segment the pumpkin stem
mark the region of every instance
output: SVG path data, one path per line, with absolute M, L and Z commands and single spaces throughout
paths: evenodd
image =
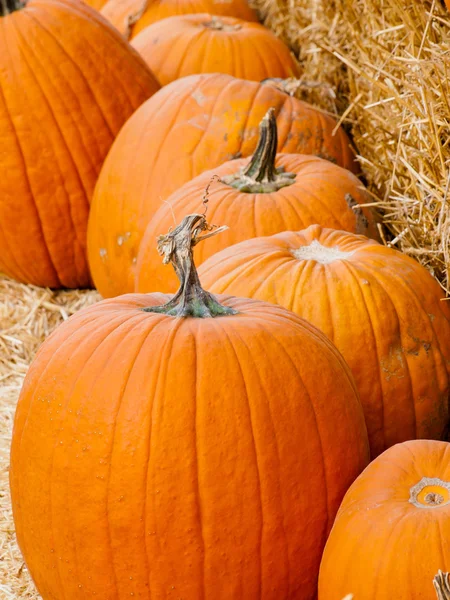
M 437 596 L 438 600 L 450 600 L 450 578 L 449 580 L 450 574 L 448 573 L 444 573 L 439 570 L 437 575 L 434 577 L 433 584 L 436 591 Z
M 238 31 L 243 27 L 239 24 L 234 24 L 226 23 L 221 19 L 215 15 L 211 15 L 210 21 L 202 23 L 206 28 L 218 31 Z
M 163 256 L 163 264 L 171 262 L 180 281 L 180 287 L 178 291 L 170 301 L 164 305 L 144 308 L 145 312 L 156 312 L 178 317 L 195 317 L 199 318 L 214 317 L 225 315 L 236 314 L 236 311 L 231 308 L 221 305 L 214 296 L 202 288 L 193 259 L 193 247 L 200 242 L 225 230 L 226 226 L 214 228 L 208 224 L 204 215 L 193 214 L 185 217 L 181 224 L 167 234 L 158 237 L 158 253 Z M 203 231 L 209 232 L 201 235 Z
M 242 192 L 253 193 L 269 193 L 294 183 L 296 176 L 294 173 L 285 173 L 283 167 L 276 168 L 275 163 L 277 152 L 277 145 L 278 141 L 276 120 L 274 108 L 270 108 L 262 120 L 259 127 L 259 140 L 255 151 L 248 165 L 238 173 L 223 177 L 222 181 L 227 184 L 238 189 Z
M 0 16 L 6 16 L 10 14 L 15 11 L 22 9 L 26 5 L 26 0 L 0 0 Z

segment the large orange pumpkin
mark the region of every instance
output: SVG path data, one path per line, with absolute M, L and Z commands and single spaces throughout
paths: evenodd
M 286 309 L 254 300 L 212 296 L 201 289 L 192 260 L 191 244 L 198 243 L 207 227 L 202 215 L 191 215 L 159 243 L 167 261 L 173 262 L 183 282 L 178 294 L 171 299 L 162 295 L 129 295 L 99 303 L 73 316 L 44 343 L 30 369 L 19 400 L 14 429 L 11 462 L 11 489 L 18 540 L 29 569 L 44 600 L 91 598 L 104 600 L 133 597 L 151 600 L 167 598 L 231 600 L 313 600 L 316 596 L 319 562 L 327 536 L 345 491 L 368 462 L 368 445 L 362 410 L 350 372 L 340 354 L 318 330 Z
M 206 14 L 190 14 L 171 17 L 150 25 L 135 38 L 132 44 L 149 66 L 161 85 L 165 85 L 184 76 L 200 73 L 224 73 L 248 80 L 261 81 L 269 77 L 296 77 L 300 75 L 300 69 L 287 46 L 268 29 L 259 23 L 248 22 L 232 17 L 219 17 Z
M 231 245 L 257 236 L 270 235 L 284 231 L 302 229 L 314 223 L 360 233 L 378 235 L 370 209 L 359 208 L 358 204 L 370 203 L 370 196 L 356 176 L 346 170 L 318 157 L 294 154 L 276 154 L 277 142 L 277 127 L 272 108 L 261 122 L 259 143 L 252 159 L 243 159 L 230 161 L 213 170 L 201 174 L 171 195 L 150 221 L 140 246 L 136 268 L 136 291 L 143 292 L 157 291 L 174 292 L 177 288 L 177 276 L 165 267 L 158 258 L 155 241 L 158 235 L 173 226 L 173 218 L 199 210 L 204 192 L 212 178 L 219 178 L 210 187 L 208 201 L 208 217 L 213 223 L 218 222 L 230 227 L 227 231 L 196 250 L 196 261 L 198 265 L 217 252 Z
M 348 491 L 341 506 L 325 549 L 320 571 L 319 600 L 339 600 L 347 592 L 351 592 L 356 600 L 391 600 L 395 598 L 407 600 L 431 600 L 436 597 L 433 586 L 442 591 L 441 600 L 449 597 L 450 588 L 442 576 L 434 577 L 439 570 L 448 570 L 450 563 L 450 444 L 436 441 L 412 441 L 394 446 L 370 464 Z
M 132 270 L 143 234 L 150 219 L 170 194 L 192 178 L 233 158 L 251 156 L 257 144 L 259 123 L 270 107 L 274 107 L 279 130 L 278 148 L 279 152 L 314 154 L 331 160 L 346 168 L 356 169 L 354 156 L 344 131 L 340 127 L 333 136 L 336 122 L 307 104 L 279 91 L 272 86 L 238 79 L 221 74 L 191 76 L 175 81 L 158 92 L 130 118 L 119 134 L 104 164 L 97 184 L 91 209 L 88 236 L 89 262 L 94 281 L 103 296 L 112 296 L 134 289 L 134 275 Z
M 133 38 L 141 31 L 151 24 L 169 17 L 186 14 L 208 13 L 220 16 L 231 16 L 248 21 L 258 21 L 257 15 L 249 6 L 247 0 L 116 0 L 109 0 L 104 6 L 101 12 L 115 27 L 129 39 Z
M 276 303 L 296 312 L 323 331 L 338 347 L 352 370 L 363 404 L 373 457 L 395 443 L 415 438 L 441 438 L 448 419 L 450 348 L 450 308 L 439 285 L 423 266 L 405 255 L 361 236 L 311 225 L 307 230 L 296 233 L 290 232 L 243 242 L 213 256 L 200 267 L 199 272 L 203 283 L 214 292 L 241 295 Z
M 102 163 L 119 129 L 139 105 L 160 87 L 148 68 L 134 50 L 95 12 L 80 2 L 64 0 L 31 0 L 23 9 L 9 0 L 5 7 L 15 11 L 0 17 L 0 191 L 0 271 L 21 281 L 49 287 L 80 287 L 90 285 L 86 253 L 86 233 L 89 204 Z

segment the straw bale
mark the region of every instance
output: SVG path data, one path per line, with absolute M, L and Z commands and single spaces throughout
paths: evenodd
M 95 302 L 101 297 L 95 291 L 61 291 L 55 292 L 42 288 L 20 284 L 0 275 L 0 600 L 39 600 L 40 598 L 25 567 L 15 539 L 9 492 L 9 451 L 14 412 L 21 386 L 29 365 L 39 346 L 55 327 L 78 310 Z
M 416 258 L 436 276 L 445 290 L 450 294 L 450 211 L 448 198 L 450 153 L 450 111 L 449 88 L 450 60 L 450 16 L 442 0 L 309 0 L 254 0 L 268 25 L 289 43 L 298 55 L 305 68 L 304 79 L 332 87 L 336 96 L 335 107 L 351 130 L 367 184 L 374 197 L 374 202 L 386 225 L 388 244 Z M 309 99 L 328 111 L 331 107 L 322 98 L 311 95 Z

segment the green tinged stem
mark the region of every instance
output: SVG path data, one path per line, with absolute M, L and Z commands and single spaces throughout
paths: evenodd
M 290 185 L 295 181 L 296 175 L 293 173 L 285 173 L 283 167 L 276 168 L 275 163 L 278 143 L 276 118 L 274 109 L 270 108 L 262 120 L 259 127 L 260 131 L 257 147 L 248 165 L 238 173 L 222 177 L 222 181 L 227 184 L 238 189 L 242 192 L 253 193 L 268 193 L 273 192 Z
M 200 242 L 223 231 L 226 227 L 214 229 L 208 225 L 204 215 L 195 214 L 185 217 L 180 225 L 166 235 L 158 236 L 158 253 L 163 256 L 163 264 L 171 262 L 180 281 L 180 287 L 178 291 L 170 301 L 164 305 L 144 308 L 143 311 L 161 313 L 178 317 L 189 317 L 204 318 L 235 314 L 237 312 L 229 307 L 221 305 L 214 296 L 202 288 L 193 259 L 193 247 Z M 209 232 L 201 235 L 205 231 Z

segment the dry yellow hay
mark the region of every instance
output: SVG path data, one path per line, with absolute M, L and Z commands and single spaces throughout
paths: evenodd
M 68 291 L 53 292 L 46 289 L 20 284 L 0 275 L 0 600 L 39 600 L 40 598 L 25 567 L 16 543 L 10 503 L 8 478 L 9 474 L 9 452 L 12 426 L 16 403 L 23 380 L 29 365 L 38 347 L 54 328 L 76 311 L 97 301 L 100 297 L 96 291 Z
M 336 108 L 350 126 L 368 184 L 384 222 L 391 233 L 389 244 L 416 258 L 430 269 L 446 290 L 450 293 L 450 213 L 448 197 L 450 156 L 450 108 L 448 79 L 450 74 L 450 16 L 442 0 L 350 0 L 255 0 L 267 23 L 297 51 L 305 67 L 304 79 L 329 86 L 336 92 Z M 309 98 L 328 110 L 333 108 L 327 100 L 317 95 Z

